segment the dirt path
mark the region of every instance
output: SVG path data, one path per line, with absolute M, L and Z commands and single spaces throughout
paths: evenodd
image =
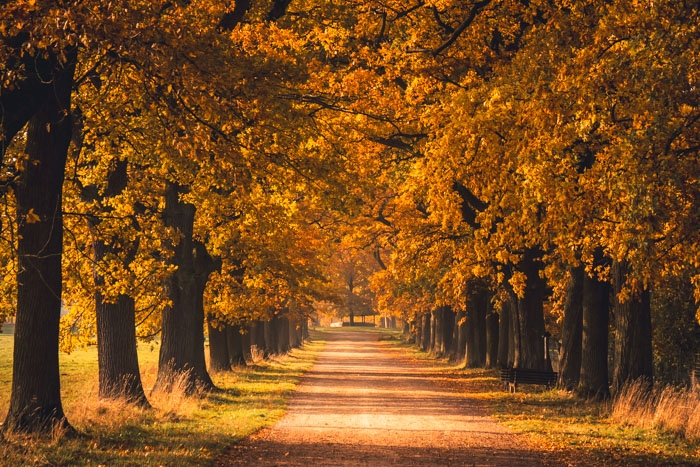
M 458 393 L 459 388 L 435 384 L 431 369 L 402 357 L 402 351 L 381 344 L 378 333 L 340 331 L 330 333 L 328 342 L 314 367 L 306 374 L 291 399 L 288 411 L 273 427 L 263 430 L 234 448 L 217 465 L 280 465 L 290 466 L 347 465 L 430 465 L 497 465 L 501 466 L 558 465 L 557 460 L 548 454 L 531 450 L 525 441 L 486 415 L 478 402 Z

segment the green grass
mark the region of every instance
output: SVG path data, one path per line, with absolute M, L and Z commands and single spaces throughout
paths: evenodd
M 97 350 L 93 347 L 60 356 L 63 405 L 69 421 L 79 430 L 81 436 L 73 438 L 57 435 L 49 439 L 38 439 L 9 433 L 0 448 L 0 465 L 209 465 L 234 443 L 256 431 L 275 422 L 284 413 L 289 396 L 305 371 L 310 367 L 325 343 L 324 332 L 314 332 L 312 341 L 282 357 L 271 359 L 236 371 L 211 375 L 215 382 L 224 391 L 199 398 L 187 398 L 180 394 L 152 394 L 149 398 L 154 406 L 154 410 L 143 410 L 120 401 L 112 402 L 97 399 Z M 12 336 L 0 335 L 0 416 L 4 417 L 9 405 L 12 345 Z M 148 344 L 138 346 L 143 383 L 148 392 L 156 377 L 158 349 Z

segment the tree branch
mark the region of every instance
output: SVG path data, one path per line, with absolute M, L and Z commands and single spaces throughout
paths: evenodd
M 432 56 L 437 56 L 454 43 L 465 30 L 469 27 L 476 17 L 480 10 L 481 10 L 491 3 L 491 0 L 483 0 L 474 4 L 466 19 L 457 27 L 449 38 L 441 45 L 431 51 Z

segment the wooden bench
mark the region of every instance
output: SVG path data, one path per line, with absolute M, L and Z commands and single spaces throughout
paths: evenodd
M 500 379 L 504 384 L 504 389 L 515 393 L 519 384 L 529 384 L 544 385 L 548 388 L 555 386 L 557 381 L 557 372 L 537 370 L 522 368 L 506 368 L 500 370 Z

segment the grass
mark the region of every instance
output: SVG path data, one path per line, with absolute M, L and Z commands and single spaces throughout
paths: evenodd
M 662 429 L 637 427 L 614 419 L 611 415 L 612 404 L 583 400 L 567 392 L 558 390 L 539 390 L 532 388 L 526 388 L 517 393 L 511 394 L 497 389 L 490 392 L 483 392 L 479 395 L 488 405 L 491 411 L 501 422 L 517 432 L 525 434 L 533 444 L 546 450 L 557 451 L 570 451 L 574 459 L 585 459 L 587 463 L 602 465 L 700 465 L 700 444 L 683 438 Z
M 612 414 L 613 420 L 633 426 L 644 428 L 656 428 L 696 442 L 700 442 L 700 392 L 687 387 L 657 386 L 650 388 L 642 381 L 628 383 L 620 392 L 613 403 Z
M 222 372 L 211 376 L 222 392 L 198 397 L 186 397 L 182 388 L 167 394 L 150 393 L 156 377 L 158 350 L 149 344 L 139 345 L 139 356 L 143 382 L 154 410 L 143 410 L 122 400 L 104 401 L 97 398 L 97 355 L 94 347 L 60 356 L 63 405 L 69 421 L 81 434 L 73 439 L 56 432 L 49 440 L 8 433 L 0 447 L 0 465 L 187 465 L 209 465 L 234 443 L 256 431 L 275 422 L 284 412 L 289 396 L 303 374 L 312 364 L 326 341 L 322 332 L 314 332 L 312 341 L 284 356 L 272 358 L 232 372 Z M 5 417 L 9 404 L 12 345 L 12 336 L 0 333 L 0 416 Z

